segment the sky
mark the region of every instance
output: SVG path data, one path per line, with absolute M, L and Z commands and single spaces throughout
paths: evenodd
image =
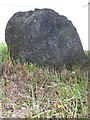
M 50 8 L 54 10 L 60 14 L 60 15 L 64 15 L 65 16 L 70 20 L 71 20 L 73 24 L 76 28 L 82 43 L 84 50 L 88 50 L 88 1 L 90 0 L 0 0 L 0 43 L 5 41 L 5 28 L 9 19 L 13 16 L 13 14 L 19 11 L 25 11 L 34 10 L 36 8 Z

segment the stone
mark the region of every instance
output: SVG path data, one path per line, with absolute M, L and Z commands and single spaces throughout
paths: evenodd
M 34 11 L 18 12 L 13 15 L 8 22 L 6 26 L 5 33 L 5 40 L 9 49 L 11 57 L 15 58 L 14 59 L 22 57 L 23 58 L 30 62 L 43 66 L 52 66 L 57 68 L 61 65 L 71 66 L 75 64 L 81 64 L 85 61 L 86 57 L 81 43 L 80 38 L 78 34 L 76 29 L 70 20 L 67 19 L 67 17 L 58 14 L 58 13 L 51 9 L 46 9 L 35 9 Z

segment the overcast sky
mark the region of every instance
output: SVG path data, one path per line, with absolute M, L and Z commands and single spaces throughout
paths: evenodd
M 5 38 L 5 28 L 7 23 L 10 18 L 15 12 L 22 11 L 34 10 L 36 8 L 50 8 L 54 10 L 60 14 L 60 15 L 64 15 L 65 16 L 70 20 L 71 20 L 74 25 L 76 28 L 80 37 L 83 47 L 86 50 L 88 50 L 88 9 L 87 4 L 88 6 L 88 0 L 0 0 L 0 42 L 4 42 Z

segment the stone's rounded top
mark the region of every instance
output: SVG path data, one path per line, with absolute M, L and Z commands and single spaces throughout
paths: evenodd
M 58 13 L 51 9 L 43 8 L 45 9 L 35 9 L 34 11 L 20 12 L 15 13 L 10 19 L 7 24 L 5 32 L 5 39 L 9 49 L 10 49 L 10 53 L 13 58 L 22 57 L 31 62 L 34 63 L 44 66 L 51 66 L 58 67 L 63 64 L 67 65 L 68 66 L 72 65 L 76 63 L 81 63 L 85 60 L 85 56 L 81 43 L 79 36 L 76 29 L 73 25 L 71 21 L 67 19 L 67 17 L 58 14 Z

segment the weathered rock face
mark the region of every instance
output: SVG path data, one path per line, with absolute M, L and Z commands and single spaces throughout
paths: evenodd
M 85 60 L 85 56 L 81 43 L 80 39 L 75 27 L 73 26 L 72 22 L 65 17 L 60 15 L 54 11 L 50 9 L 35 9 L 35 11 L 21 12 L 19 12 L 13 15 L 9 21 L 8 21 L 5 32 L 5 39 L 7 44 L 10 51 L 10 53 L 13 58 L 22 57 L 31 62 L 34 63 L 45 66 L 51 66 L 60 67 L 58 66 L 64 64 L 68 65 L 72 65 L 76 63 L 81 63 Z

